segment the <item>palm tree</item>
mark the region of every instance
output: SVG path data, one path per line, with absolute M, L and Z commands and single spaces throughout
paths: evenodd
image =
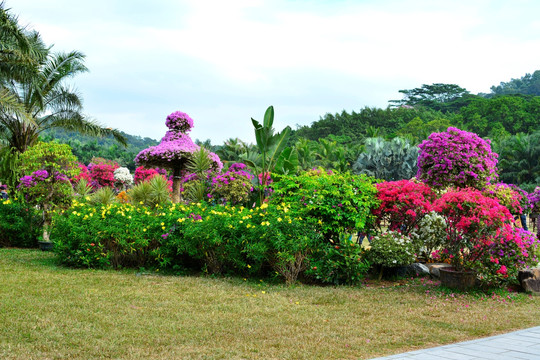
M 82 100 L 80 94 L 65 84 L 66 80 L 80 73 L 88 71 L 83 63 L 84 55 L 77 51 L 66 53 L 53 53 L 43 43 L 38 32 L 29 33 L 18 26 L 16 19 L 7 12 L 0 2 L 0 65 L 0 141 L 16 151 L 22 153 L 37 141 L 40 133 L 47 129 L 58 128 L 80 132 L 87 135 L 100 136 L 112 135 L 119 142 L 126 146 L 126 138 L 117 130 L 103 127 L 82 114 Z
M 10 112 L 16 114 L 23 119 L 27 117 L 23 105 L 11 94 L 5 88 L 4 83 L 11 79 L 21 81 L 28 78 L 28 76 L 37 74 L 37 57 L 40 51 L 35 51 L 41 44 L 32 41 L 37 39 L 34 33 L 27 33 L 17 24 L 17 19 L 6 11 L 3 2 L 0 5 L 0 108 Z
M 315 167 L 316 155 L 316 148 L 317 144 L 315 142 L 305 138 L 301 137 L 295 142 L 294 146 L 298 154 L 299 161 L 299 165 L 302 170 L 307 170 L 311 169 Z
M 538 178 L 540 178 L 540 131 L 532 134 L 526 134 L 520 133 L 504 139 L 498 144 L 499 160 L 500 180 L 509 183 L 520 185 L 530 183 L 536 183 Z

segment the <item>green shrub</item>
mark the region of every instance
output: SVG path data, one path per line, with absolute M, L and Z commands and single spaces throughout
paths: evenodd
M 310 258 L 310 269 L 305 273 L 323 283 L 336 284 L 347 284 L 351 285 L 358 284 L 363 280 L 370 268 L 370 263 L 366 260 L 365 253 L 360 244 L 359 244 L 350 237 L 342 237 L 339 243 L 328 242 L 320 245 L 317 250 Z
M 266 214 L 259 228 L 265 231 L 258 237 L 266 243 L 266 260 L 273 270 L 283 277 L 288 285 L 295 283 L 299 275 L 305 271 L 309 264 L 309 258 L 320 246 L 324 246 L 324 239 L 322 235 L 313 224 L 311 224 L 300 217 L 295 217 L 291 212 L 285 213 L 282 206 L 276 207 L 268 207 Z
M 377 191 L 374 185 L 374 179 L 364 175 L 354 175 L 347 173 L 327 173 L 323 169 L 306 172 L 298 176 L 274 175 L 275 181 L 272 186 L 276 194 L 271 198 L 272 203 L 277 204 L 284 202 L 290 205 L 291 210 L 300 217 L 318 226 L 325 239 L 339 241 L 339 234 L 352 233 L 371 226 L 375 222 L 371 211 L 379 206 L 379 202 L 376 195 Z
M 82 267 L 134 267 L 145 266 L 155 263 L 150 256 L 152 248 L 157 247 L 162 231 L 160 215 L 155 215 L 144 208 L 140 209 L 127 204 L 119 204 L 115 203 L 104 206 L 81 203 L 74 201 L 72 207 L 63 213 L 54 216 L 54 226 L 51 235 L 51 239 L 55 244 L 54 248 L 61 262 L 69 266 Z
M 41 217 L 39 212 L 33 207 L 25 203 L 10 200 L 0 201 L 0 246 L 29 248 L 36 247 L 41 231 Z

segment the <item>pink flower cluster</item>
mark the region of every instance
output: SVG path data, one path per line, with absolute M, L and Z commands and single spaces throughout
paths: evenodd
M 73 185 L 74 184 L 77 183 L 82 179 L 88 180 L 86 181 L 89 183 L 91 183 L 91 178 L 87 168 L 85 164 L 79 162 L 77 163 L 80 170 L 80 171 L 79 175 L 75 176 L 72 180 Z
M 432 209 L 432 203 L 435 199 L 435 194 L 430 187 L 422 183 L 418 183 L 408 180 L 402 180 L 398 181 L 384 182 L 376 185 L 378 191 L 377 195 L 381 203 L 379 207 L 372 212 L 376 217 L 376 221 L 379 226 L 384 222 L 389 224 L 389 229 L 407 234 L 415 227 L 425 214 L 429 213 Z
M 134 184 L 138 184 L 142 182 L 147 181 L 153 178 L 154 176 L 159 175 L 167 176 L 167 174 L 166 170 L 158 168 L 146 168 L 142 166 L 140 166 L 136 168 L 134 176 Z
M 178 111 L 176 111 L 167 116 L 165 124 L 169 129 L 177 131 L 183 133 L 187 133 L 192 129 L 194 124 L 192 119 L 185 113 Z
M 482 261 L 477 261 L 474 265 L 475 270 L 486 280 L 493 282 L 500 282 L 510 278 L 517 278 L 518 270 L 526 267 L 531 264 L 536 264 L 538 260 L 535 255 L 535 251 L 540 245 L 540 240 L 536 238 L 533 234 L 520 228 L 514 228 L 509 224 L 505 224 L 490 237 L 486 243 L 487 250 L 481 254 L 483 256 Z
M 417 178 L 433 187 L 440 188 L 450 186 L 463 187 L 482 187 L 491 180 L 497 177 L 496 168 L 498 154 L 491 152 L 489 140 L 485 141 L 476 134 L 464 131 L 450 126 L 445 132 L 431 134 L 428 139 L 419 144 L 420 151 L 418 159 L 418 167 Z
M 114 187 L 115 182 L 114 175 L 114 171 L 119 168 L 119 164 L 115 162 L 109 163 L 100 162 L 96 164 L 92 163 L 88 164 L 89 175 L 91 179 L 91 186 L 97 189 L 103 187 Z
M 49 173 L 45 170 L 38 170 L 29 175 L 21 177 L 19 187 L 23 187 L 30 188 L 34 186 L 36 186 L 37 183 L 45 181 L 49 176 Z

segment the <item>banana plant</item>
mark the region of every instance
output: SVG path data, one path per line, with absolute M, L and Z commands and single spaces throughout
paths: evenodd
M 274 172 L 280 158 L 286 147 L 287 141 L 290 135 L 291 129 L 289 126 L 285 127 L 282 132 L 275 133 L 273 128 L 274 114 L 274 110 L 273 106 L 269 106 L 265 112 L 264 119 L 262 124 L 255 119 L 251 118 L 252 123 L 254 127 L 256 142 L 257 147 L 260 154 L 260 164 L 248 159 L 243 160 L 248 166 L 252 167 L 256 174 L 260 174 L 260 179 L 257 184 L 259 189 L 260 202 L 262 203 L 266 195 L 271 172 Z M 291 157 L 290 151 L 287 157 L 291 160 L 287 166 L 294 167 L 294 161 Z M 283 157 L 282 164 L 287 163 Z M 297 157 L 296 162 L 297 165 Z

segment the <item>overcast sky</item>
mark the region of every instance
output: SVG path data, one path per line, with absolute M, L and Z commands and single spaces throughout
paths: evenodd
M 39 31 L 47 44 L 54 44 L 54 51 L 78 50 L 86 54 L 86 64 L 90 72 L 76 77 L 73 82 L 84 98 L 85 113 L 103 124 L 132 134 L 159 140 L 165 133 L 165 117 L 176 109 L 188 113 L 194 120 L 193 139 L 211 139 L 213 144 L 221 144 L 225 139 L 237 137 L 250 142 L 254 141 L 251 117 L 261 121 L 267 106 L 275 107 L 275 127 L 279 130 L 285 126 L 308 125 L 328 113 L 357 111 L 365 107 L 386 107 L 390 99 L 402 99 L 399 89 L 409 89 L 438 82 L 458 84 L 473 93 L 489 92 L 490 86 L 540 70 L 540 1 L 449 0 L 359 0 L 355 1 L 253 0 L 184 1 L 176 0 L 4 0 L 6 8 L 19 17 L 19 23 Z

